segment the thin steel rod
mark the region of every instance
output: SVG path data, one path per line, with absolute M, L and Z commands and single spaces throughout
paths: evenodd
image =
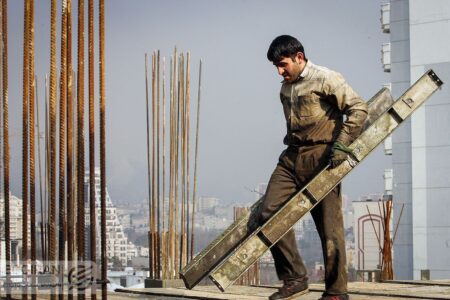
M 195 242 L 195 215 L 196 203 L 197 183 L 197 179 L 198 173 L 197 175 L 198 165 L 198 153 L 199 133 L 200 115 L 201 93 L 201 84 L 202 66 L 202 62 L 200 59 L 199 68 L 198 93 L 197 105 L 196 136 L 195 146 L 194 171 L 194 180 L 192 204 L 192 220 L 191 225 L 192 223 L 191 236 L 191 259 L 193 259 Z
M 159 279 L 161 278 L 161 258 L 160 235 L 161 231 L 160 220 L 160 209 L 161 205 L 160 192 L 160 49 L 157 53 L 156 64 L 156 85 L 157 89 L 156 94 L 156 132 L 157 130 L 156 139 L 157 143 L 156 148 L 156 160 L 157 164 L 156 169 L 156 184 L 157 188 L 156 195 L 156 211 L 157 209 L 156 222 L 157 229 L 156 238 L 156 278 Z
M 394 233 L 393 240 L 392 238 L 393 242 L 391 243 L 394 243 L 396 238 L 397 233 L 400 222 L 400 218 L 401 219 L 405 204 L 402 204 L 402 207 L 400 212 L 399 217 L 397 221 L 396 227 Z
M 73 80 L 72 71 L 72 0 L 67 0 L 67 40 L 66 54 L 67 64 L 67 70 L 66 74 L 67 86 L 66 111 L 66 124 L 67 128 L 66 135 L 66 174 L 67 178 L 66 185 L 67 197 L 66 201 L 67 225 L 67 266 L 68 270 L 72 270 L 72 263 L 74 259 L 74 208 L 73 185 L 73 85 L 72 78 Z M 73 298 L 73 285 L 68 285 L 68 298 L 69 300 Z
M 49 187 L 50 191 L 49 195 L 50 207 L 48 222 L 49 226 L 49 240 L 48 259 L 51 265 L 49 265 L 51 274 L 54 275 L 56 264 L 56 105 L 56 88 L 57 90 L 56 66 L 56 0 L 51 0 L 50 29 L 50 67 L 49 90 L 49 131 L 50 135 L 49 146 L 49 158 L 48 162 L 49 166 Z M 56 300 L 56 292 L 53 286 L 50 291 L 51 300 Z M 51 283 L 56 283 L 53 275 L 51 278 Z
M 59 261 L 58 265 L 59 285 L 59 293 L 58 295 L 59 299 L 64 299 L 64 264 L 61 262 L 65 261 L 66 223 L 66 212 L 65 207 L 66 203 L 65 198 L 66 194 L 65 185 L 65 168 L 66 162 L 65 158 L 66 154 L 66 140 L 65 136 L 66 132 L 66 101 L 67 95 L 66 91 L 67 87 L 67 63 L 66 59 L 67 37 L 67 4 L 66 0 L 63 0 L 62 5 L 61 36 L 60 74 L 59 119 L 59 201 L 59 244 L 58 248 Z
M 184 249 L 185 251 L 185 222 L 186 182 L 186 156 L 185 158 L 186 150 L 186 128 L 185 123 L 186 119 L 185 98 L 185 79 L 184 75 L 185 67 L 184 55 L 181 53 L 180 64 L 181 68 L 180 69 L 180 119 L 181 141 L 181 206 L 181 218 L 180 229 L 181 233 L 180 238 L 180 269 L 184 266 L 185 262 Z
M 149 54 L 145 53 L 145 76 L 146 110 L 146 129 L 147 151 L 147 171 L 148 189 L 149 211 L 149 226 L 148 237 L 149 249 L 152 249 L 151 228 L 152 211 L 151 196 L 151 171 L 150 148 L 150 128 L 149 122 L 150 124 L 149 115 L 149 106 L 148 83 L 148 55 Z M 153 262 L 151 252 L 149 258 L 149 266 L 151 266 Z M 150 274 L 150 278 L 152 278 L 152 274 Z M 151 267 L 150 270 L 151 272 Z
M 28 244 L 28 184 L 29 186 L 28 177 L 28 141 L 29 135 L 28 131 L 29 125 L 29 73 L 29 53 L 30 49 L 29 40 L 30 4 L 29 0 L 24 0 L 24 25 L 23 48 L 23 108 L 22 131 L 22 263 L 23 267 L 22 272 L 24 285 L 23 290 L 22 299 L 27 299 L 27 274 Z
M 170 60 L 170 97 L 169 132 L 169 174 L 169 209 L 168 232 L 169 230 L 168 253 L 170 258 L 169 261 L 169 279 L 174 278 L 174 214 L 174 198 L 173 200 L 174 192 L 174 176 L 173 172 L 174 168 L 174 127 L 174 87 L 175 77 L 173 57 Z
M 100 88 L 100 148 L 101 196 L 101 249 L 102 271 L 102 299 L 107 299 L 107 267 L 106 244 L 106 149 L 105 108 L 106 104 L 105 77 L 105 21 L 104 17 L 105 13 L 104 4 L 104 0 L 99 0 L 99 54 L 100 78 L 99 77 Z
M 178 273 L 180 268 L 180 253 L 179 249 L 180 243 L 179 237 L 180 238 L 178 227 L 179 223 L 179 169 L 179 163 L 180 155 L 179 157 L 180 139 L 180 102 L 181 98 L 180 91 L 180 81 L 182 77 L 180 75 L 181 66 L 179 60 L 178 63 L 178 76 L 176 84 L 177 85 L 176 98 L 176 109 L 175 122 L 176 120 L 175 129 L 175 169 L 174 173 L 175 177 L 175 197 L 174 195 L 175 203 L 175 233 L 176 237 L 175 242 L 176 242 L 175 249 L 175 255 L 176 259 L 175 261 L 175 265 L 176 277 Z
M 11 276 L 11 263 L 10 228 L 10 199 L 9 195 L 10 187 L 9 168 L 10 170 L 9 145 L 9 115 L 8 92 L 8 47 L 7 6 L 7 0 L 3 0 L 2 3 L 2 89 L 3 135 L 3 159 L 4 195 L 5 203 L 4 201 L 5 217 L 5 241 L 6 275 L 6 298 L 11 300 L 11 292 L 10 288 Z
M 40 141 L 41 137 L 40 131 L 39 112 L 39 108 L 38 85 L 38 80 L 35 74 L 35 96 L 36 118 L 36 125 L 35 125 L 37 133 L 37 141 L 38 147 L 37 145 L 38 156 L 37 154 L 38 160 L 39 187 L 40 201 L 40 238 L 42 257 L 42 261 L 45 261 L 45 246 L 44 227 L 45 211 L 44 206 L 43 183 L 42 173 L 41 152 L 41 145 Z
M 151 272 L 151 276 L 154 280 L 156 277 L 156 261 L 157 257 L 156 252 L 157 251 L 156 242 L 155 232 L 156 228 L 156 191 L 157 191 L 156 186 L 156 75 L 156 54 L 154 51 L 152 54 L 152 197 L 152 205 L 151 228 L 151 238 L 152 244 L 151 251 L 152 259 Z
M 88 66 L 88 70 L 89 76 L 88 80 L 89 98 L 89 199 L 90 231 L 90 244 L 91 254 L 90 259 L 93 264 L 92 272 L 94 275 L 94 281 L 91 288 L 91 299 L 96 300 L 96 292 L 97 270 L 96 266 L 97 252 L 97 239 L 96 237 L 97 233 L 96 229 L 97 225 L 96 210 L 95 181 L 95 114 L 94 75 L 94 0 L 89 0 L 88 5 Z
M 186 74 L 186 136 L 186 224 L 185 247 L 185 263 L 187 263 L 189 259 L 190 234 L 190 230 L 189 221 L 190 221 L 189 214 L 189 206 L 190 198 L 189 200 L 190 188 L 189 190 L 190 184 L 190 158 L 189 160 L 190 154 L 190 54 L 188 51 L 187 55 Z
M 43 244 L 44 242 L 43 251 L 44 249 L 43 261 L 45 261 L 44 268 L 44 273 L 48 273 L 49 261 L 48 253 L 49 247 L 48 233 L 48 229 L 49 207 L 50 207 L 49 200 L 49 163 L 50 147 L 49 143 L 50 139 L 49 126 L 49 82 L 48 73 L 45 76 L 45 87 L 44 112 L 45 110 L 44 135 L 45 139 L 44 152 L 45 157 L 44 162 L 44 194 L 43 209 L 43 224 L 44 239 Z
M 84 82 L 85 78 L 84 70 L 85 52 L 84 54 L 85 40 L 85 32 L 84 21 L 85 7 L 84 0 L 78 0 L 78 33 L 77 72 L 78 77 L 77 78 L 77 231 L 77 250 L 78 270 L 79 274 L 84 274 L 85 248 L 85 216 L 84 193 L 85 154 L 84 149 Z M 79 285 L 77 294 L 79 299 L 85 299 L 85 290 L 83 285 Z
M 36 84 L 34 78 L 34 24 L 34 5 L 33 0 L 30 0 L 31 27 L 30 34 L 31 45 L 30 54 L 30 72 L 29 76 L 30 82 L 29 115 L 29 179 L 30 185 L 29 189 L 30 201 L 30 232 L 31 242 L 30 246 L 31 258 L 31 280 L 32 288 L 31 295 L 32 299 L 36 299 L 36 225 L 36 199 L 35 176 L 35 104 L 35 88 Z
M 164 237 L 166 231 L 165 222 L 166 209 L 165 204 L 165 193 L 166 183 L 165 178 L 166 174 L 165 169 L 166 171 L 166 165 L 165 161 L 166 153 L 165 144 L 166 110 L 166 106 L 165 101 L 166 103 L 165 86 L 166 85 L 165 78 L 165 57 L 163 57 L 162 85 L 162 233 Z M 167 250 L 166 243 L 167 239 L 165 237 L 162 246 L 162 275 L 163 279 L 167 279 Z

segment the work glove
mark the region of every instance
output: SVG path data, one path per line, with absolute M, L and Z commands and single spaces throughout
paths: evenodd
M 329 161 L 331 168 L 335 168 L 336 167 L 340 164 L 347 159 L 348 154 L 352 152 L 352 150 L 340 142 L 336 141 L 333 145 L 331 150 L 330 161 Z

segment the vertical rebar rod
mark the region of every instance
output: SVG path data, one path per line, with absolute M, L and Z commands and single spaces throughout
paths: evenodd
M 72 270 L 72 264 L 74 257 L 74 209 L 73 186 L 73 106 L 72 57 L 72 0 L 67 0 L 67 45 L 66 49 L 67 69 L 66 76 L 67 87 L 66 110 L 66 157 L 67 179 L 66 184 L 67 198 L 66 202 L 67 224 L 67 266 L 68 270 Z M 73 298 L 73 288 L 70 284 L 68 287 L 68 298 L 69 300 Z
M 107 268 L 106 245 L 106 150 L 105 109 L 106 102 L 105 85 L 105 31 L 104 8 L 104 0 L 99 0 L 99 56 L 100 76 L 99 80 L 100 86 L 100 158 L 101 180 L 101 236 L 102 234 L 101 243 L 102 276 L 102 299 L 107 299 Z
M 157 228 L 156 239 L 156 278 L 160 280 L 161 266 L 161 258 L 160 235 L 161 231 L 160 220 L 160 201 L 161 203 L 160 194 L 160 49 L 157 53 L 156 64 L 156 126 L 156 143 L 156 160 L 157 164 L 156 169 L 156 176 L 157 174 L 156 183 L 157 188 L 156 195 L 156 224 Z
M 29 53 L 29 62 L 30 66 L 29 81 L 30 88 L 29 89 L 30 97 L 28 101 L 29 105 L 29 179 L 30 187 L 29 185 L 30 208 L 30 227 L 31 273 L 31 281 L 32 285 L 31 292 L 32 299 L 36 299 L 36 224 L 36 199 L 35 176 L 35 105 L 35 88 L 36 84 L 35 79 L 34 50 L 34 0 L 30 0 L 30 7 L 29 40 L 30 44 Z
M 185 250 L 186 244 L 184 238 L 186 234 L 186 170 L 186 105 L 185 82 L 185 67 L 184 54 L 181 54 L 180 65 L 181 66 L 180 71 L 180 119 L 181 141 L 181 205 L 180 241 L 180 269 L 183 268 L 186 261 L 185 258 Z
M 163 57 L 162 85 L 162 231 L 164 235 L 166 231 L 165 222 L 166 209 L 165 204 L 165 196 L 166 182 L 165 178 L 166 174 L 165 169 L 166 171 L 166 165 L 165 161 L 166 153 L 165 144 L 166 110 L 166 103 L 165 105 L 166 99 L 165 89 L 166 84 L 165 79 L 165 57 Z M 162 273 L 163 279 L 167 279 L 167 250 L 166 243 L 165 243 L 168 239 L 164 238 L 164 244 L 162 242 L 163 260 L 162 264 L 163 266 L 163 271 Z
M 89 0 L 88 5 L 88 70 L 89 76 L 88 80 L 89 98 L 89 199 L 90 231 L 90 244 L 91 254 L 90 259 L 93 266 L 92 272 L 93 274 L 93 281 L 91 289 L 91 299 L 96 300 L 96 296 L 97 266 L 96 262 L 97 256 L 97 239 L 96 237 L 97 233 L 96 226 L 97 228 L 96 207 L 95 184 L 95 115 L 94 72 L 94 0 Z
M 185 231 L 185 203 L 186 199 L 185 195 L 186 187 L 186 171 L 185 144 L 185 105 L 185 92 L 184 85 L 185 81 L 184 72 L 184 55 L 182 52 L 180 59 L 180 92 L 179 90 L 180 98 L 180 129 L 181 133 L 180 136 L 180 140 L 181 178 L 181 195 L 180 236 L 180 257 L 179 259 L 180 263 L 179 268 L 181 269 L 184 265 L 185 262 L 184 257 L 184 249 L 185 245 L 184 241 Z
M 190 158 L 189 160 L 190 154 L 190 54 L 188 51 L 187 55 L 186 70 L 186 130 L 186 225 L 185 248 L 185 256 L 186 258 L 185 263 L 187 263 L 189 259 L 189 248 L 190 244 L 189 241 L 190 237 L 189 214 L 189 204 L 190 200 L 189 198 L 190 188 L 189 190 L 190 184 Z
M 67 67 L 66 63 L 67 33 L 67 4 L 66 0 L 63 0 L 62 5 L 61 36 L 60 76 L 59 117 L 59 195 L 59 244 L 58 248 L 59 261 L 58 265 L 59 279 L 59 300 L 64 299 L 64 264 L 62 263 L 65 259 L 65 243 L 66 239 L 65 235 L 66 229 L 66 221 L 65 198 L 66 194 L 65 185 L 65 169 L 66 141 L 65 137 L 66 131 L 66 100 L 67 96 L 66 91 L 67 83 L 66 79 Z
M 145 53 L 145 85 L 146 91 L 145 89 L 146 97 L 146 129 L 147 151 L 147 169 L 148 191 L 149 217 L 149 223 L 148 238 L 149 248 L 151 251 L 152 247 L 151 229 L 152 223 L 151 224 L 152 215 L 151 180 L 151 171 L 150 148 L 150 132 L 149 106 L 148 83 L 148 55 L 149 54 Z M 153 254 L 149 253 L 149 268 L 151 272 L 152 259 L 152 255 Z M 153 278 L 151 273 L 150 272 L 150 278 Z
M 23 264 L 22 272 L 24 285 L 23 290 L 22 299 L 27 299 L 27 274 L 28 242 L 28 183 L 28 131 L 29 125 L 28 121 L 29 115 L 28 109 L 30 105 L 28 103 L 29 99 L 29 26 L 30 4 L 29 0 L 24 0 L 24 25 L 23 48 L 23 103 L 22 136 L 22 266 Z
M 42 174 L 41 151 L 41 145 L 40 141 L 41 137 L 40 131 L 39 112 L 39 108 L 38 85 L 38 80 L 35 74 L 35 96 L 36 118 L 36 125 L 35 125 L 37 133 L 37 150 L 38 156 L 37 154 L 38 160 L 39 187 L 40 201 L 40 238 L 42 257 L 42 261 L 45 261 L 45 248 L 44 227 L 45 211 L 44 207 L 43 182 Z M 45 83 L 47 80 L 45 78 Z
M 151 221 L 152 225 L 152 264 L 151 268 L 153 276 L 153 279 L 156 279 L 156 267 L 157 253 L 156 238 L 155 234 L 156 230 L 156 220 L 157 212 L 156 214 L 157 207 L 156 203 L 157 201 L 156 174 L 156 166 L 157 168 L 156 159 L 156 102 L 156 54 L 157 53 L 153 52 L 152 57 L 152 217 Z
M 85 154 L 84 149 L 84 82 L 85 78 L 84 73 L 85 68 L 84 67 L 85 55 L 84 51 L 85 43 L 85 36 L 84 15 L 85 11 L 84 4 L 84 0 L 78 0 L 78 30 L 77 75 L 77 156 L 77 232 L 77 247 L 78 270 L 79 274 L 84 274 L 85 248 L 85 216 L 84 193 Z M 78 299 L 85 299 L 85 290 L 82 284 L 78 286 Z
M 10 167 L 9 160 L 9 115 L 8 92 L 8 44 L 7 9 L 7 0 L 3 0 L 2 3 L 2 89 L 2 100 L 3 108 L 2 106 L 3 118 L 3 159 L 4 195 L 5 203 L 4 201 L 5 217 L 5 241 L 6 275 L 6 298 L 11 300 L 11 292 L 10 288 L 11 276 L 11 263 L 10 228 L 10 200 L 9 189 L 10 191 L 9 182 L 9 171 Z
M 45 142 L 44 149 L 44 185 L 43 210 L 43 220 L 44 244 L 43 248 L 45 255 L 43 255 L 43 261 L 45 261 L 44 268 L 44 273 L 48 272 L 49 262 L 48 252 L 49 250 L 48 229 L 49 211 L 50 204 L 49 197 L 49 172 L 50 142 L 49 119 L 49 82 L 48 73 L 45 76 L 45 87 L 44 110 L 45 114 L 44 131 Z
M 200 112 L 201 86 L 202 64 L 202 62 L 200 59 L 199 68 L 198 91 L 197 104 L 196 137 L 195 145 L 194 172 L 193 198 L 192 213 L 192 220 L 191 225 L 192 223 L 191 236 L 191 259 L 193 259 L 195 240 L 195 217 L 197 185 L 197 181 L 198 159 L 198 153 L 199 131 Z
M 174 183 L 173 170 L 174 163 L 173 148 L 173 130 L 174 126 L 173 122 L 174 108 L 174 82 L 175 77 L 173 69 L 173 57 L 171 57 L 170 62 L 170 89 L 169 96 L 170 100 L 169 123 L 169 209 L 168 230 L 169 234 L 168 243 L 168 254 L 170 258 L 169 261 L 169 279 L 173 279 L 174 269 L 174 218 L 173 187 Z
M 176 107 L 175 116 L 175 123 L 176 123 L 174 127 L 175 131 L 174 137 L 175 145 L 175 160 L 174 173 L 175 179 L 174 184 L 175 194 L 174 198 L 175 202 L 175 233 L 176 237 L 175 242 L 176 242 L 175 249 L 175 268 L 176 276 L 178 277 L 179 268 L 180 264 L 180 253 L 179 248 L 180 242 L 179 237 L 180 237 L 178 228 L 179 222 L 179 185 L 179 149 L 180 145 L 179 141 L 180 123 L 180 81 L 182 77 L 180 76 L 181 68 L 180 61 L 175 62 L 178 66 L 178 75 L 176 84 L 175 98 L 176 96 L 175 103 Z
M 30 227 L 31 273 L 31 277 L 32 289 L 31 293 L 32 299 L 36 299 L 36 224 L 36 209 L 35 168 L 35 109 L 34 105 L 35 101 L 35 87 L 36 85 L 34 73 L 34 0 L 30 0 L 30 6 L 29 41 L 30 44 L 29 49 L 29 61 L 30 67 L 28 81 L 29 79 L 29 90 L 30 96 L 28 101 L 29 107 L 29 178 L 30 220 Z
M 49 225 L 49 240 L 48 259 L 50 263 L 49 267 L 52 275 L 51 280 L 52 284 L 56 283 L 54 275 L 56 264 L 56 92 L 57 87 L 56 68 L 56 0 L 51 0 L 50 27 L 50 67 L 49 90 L 49 112 L 50 116 L 49 125 L 50 138 L 49 143 L 49 159 L 48 163 L 50 168 L 49 172 L 50 190 L 49 196 L 50 204 L 50 208 L 48 221 Z M 56 300 L 56 292 L 53 284 L 50 291 L 51 296 L 51 300 Z

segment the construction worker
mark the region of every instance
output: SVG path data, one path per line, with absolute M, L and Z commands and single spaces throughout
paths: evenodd
M 344 161 L 350 151 L 347 147 L 360 133 L 367 114 L 367 105 L 355 91 L 347 84 L 342 75 L 325 67 L 317 66 L 307 59 L 302 44 L 293 36 L 283 35 L 274 39 L 267 52 L 267 58 L 272 62 L 283 79 L 280 95 L 287 124 L 287 134 L 284 139 L 284 144 L 288 146 L 281 154 L 277 165 L 270 179 L 262 206 L 259 214 L 260 222 L 264 223 L 295 193 L 328 164 L 335 167 Z M 342 212 L 341 188 L 339 184 L 335 189 L 326 196 L 311 212 L 321 240 L 325 267 L 325 291 L 322 296 L 322 300 L 350 299 L 347 293 L 347 277 L 345 244 Z M 283 285 L 278 291 L 271 295 L 269 299 L 287 299 L 308 292 L 307 271 L 298 251 L 292 228 L 282 239 L 271 248 L 277 274 Z

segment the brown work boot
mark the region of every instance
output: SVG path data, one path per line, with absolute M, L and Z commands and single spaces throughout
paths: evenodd
M 323 296 L 319 299 L 317 300 L 348 300 L 351 298 L 346 294 L 342 294 L 344 295 L 329 295 Z
M 288 299 L 293 299 L 298 296 L 305 294 L 309 292 L 308 288 L 308 284 L 306 280 L 303 278 L 301 279 L 294 279 L 284 280 L 283 283 L 284 283 L 282 287 L 278 289 L 278 291 L 273 294 L 269 297 L 269 300 Z

